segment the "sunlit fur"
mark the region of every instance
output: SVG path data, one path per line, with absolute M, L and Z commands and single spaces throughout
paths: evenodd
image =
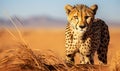
M 68 19 L 68 22 L 66 26 L 65 33 L 65 41 L 66 53 L 66 57 L 65 61 L 68 66 L 71 65 L 73 65 L 75 61 L 74 60 L 75 54 L 78 53 L 79 53 L 80 57 L 80 64 L 94 64 L 94 56 L 95 52 L 97 52 L 99 61 L 100 61 L 100 64 L 107 64 L 107 54 L 109 41 L 110 39 L 108 27 L 107 25 L 103 20 L 99 19 L 95 19 L 95 15 L 98 8 L 99 7 L 95 4 L 90 7 L 87 6 L 82 4 L 78 4 L 80 5 L 71 6 L 73 5 L 66 5 L 65 8 Z
M 86 7 L 88 6 L 81 4 L 79 6 L 79 4 L 74 6 L 66 5 L 65 9 L 67 13 L 68 17 L 68 21 L 71 25 L 73 28 L 74 29 L 80 33 L 80 34 L 84 34 L 87 30 L 89 30 L 92 23 L 93 22 L 95 13 L 97 9 L 97 7 L 98 6 L 94 5 L 90 7 Z

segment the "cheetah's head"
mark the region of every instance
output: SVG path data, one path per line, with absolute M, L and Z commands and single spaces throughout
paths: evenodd
M 87 6 L 82 4 L 78 4 L 74 6 L 68 5 L 66 5 L 65 8 L 67 15 L 68 22 L 71 24 L 72 28 L 78 31 L 80 32 L 78 33 L 84 33 L 88 30 L 89 30 L 92 23 L 93 23 L 94 17 L 98 8 L 99 7 L 95 4 L 90 7 Z

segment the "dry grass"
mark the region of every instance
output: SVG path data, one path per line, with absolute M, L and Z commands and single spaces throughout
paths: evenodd
M 59 71 L 66 71 L 66 67 L 67 68 L 62 59 L 56 56 L 54 52 L 49 50 L 45 52 L 44 53 L 39 50 L 34 50 L 35 54 L 35 55 L 37 59 L 36 59 L 39 64 L 39 68 L 33 58 L 33 52 L 31 55 L 31 51 L 27 50 L 29 49 L 25 49 L 26 47 L 26 45 L 21 45 L 23 44 L 17 46 L 20 48 L 14 49 L 5 50 L 2 54 L 1 52 L 1 55 L 4 55 L 0 57 L 0 69 L 6 68 L 5 69 L 5 71 L 11 71 L 11 69 L 15 71 L 16 70 L 25 70 L 40 71 L 48 71 L 52 70 Z
M 6 71 L 10 70 L 8 71 L 12 71 L 17 68 L 17 70 L 20 69 L 18 70 L 27 69 L 37 71 L 52 71 L 50 70 L 65 71 L 66 69 L 66 67 L 64 63 L 59 57 L 56 57 L 57 55 L 51 51 L 50 50 L 47 52 L 43 54 L 41 53 L 40 52 L 35 54 L 32 49 L 28 45 L 23 38 L 21 33 L 20 31 L 14 22 L 11 18 L 10 16 L 7 16 L 10 20 L 14 26 L 17 31 L 19 35 L 19 38 L 15 38 L 17 37 L 10 31 L 6 28 L 6 32 L 7 30 L 8 32 L 13 38 L 15 40 L 20 43 L 16 46 L 19 48 L 15 49 L 9 50 L 4 51 L 1 55 L 4 55 L 0 57 L 0 67 L 1 71 L 3 68 L 3 70 L 5 69 Z
M 76 65 L 70 68 L 65 65 L 67 64 L 65 64 L 63 59 L 61 58 L 59 57 L 61 56 L 56 55 L 56 53 L 50 50 L 43 51 L 39 50 L 33 50 L 34 53 L 37 58 L 38 61 L 37 61 L 40 65 L 41 68 L 38 68 L 35 62 L 32 57 L 33 57 L 28 50 L 24 49 L 27 46 L 22 45 L 18 45 L 18 48 L 16 49 L 12 49 L 6 50 L 2 53 L 0 54 L 2 55 L 4 55 L 0 57 L 0 70 L 7 71 L 103 71 L 101 70 L 108 71 L 106 70 L 105 70 L 105 66 L 95 65 Z

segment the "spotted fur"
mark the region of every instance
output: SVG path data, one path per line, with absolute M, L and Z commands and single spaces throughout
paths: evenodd
M 107 54 L 109 41 L 110 39 L 108 27 L 103 20 L 99 19 L 96 19 L 94 18 L 97 10 L 98 8 L 98 6 L 97 5 L 93 5 L 90 7 L 87 6 L 82 4 L 78 4 L 74 6 L 68 5 L 66 5 L 65 8 L 67 15 L 68 19 L 68 23 L 66 27 L 65 34 L 65 40 L 66 44 L 65 42 L 66 52 L 66 63 L 69 64 L 74 64 L 74 57 L 76 53 L 79 53 L 80 57 L 80 64 L 94 64 L 94 55 L 97 50 L 97 52 L 99 61 L 101 62 L 99 63 L 107 64 Z

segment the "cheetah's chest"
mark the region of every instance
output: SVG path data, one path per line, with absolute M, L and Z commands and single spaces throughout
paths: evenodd
M 84 40 L 82 38 L 81 34 L 75 33 L 73 35 L 73 41 L 72 45 L 76 46 L 76 48 L 78 48 L 80 53 L 83 53 L 83 51 L 85 55 L 86 54 L 90 52 L 91 46 L 91 38 L 89 37 Z

